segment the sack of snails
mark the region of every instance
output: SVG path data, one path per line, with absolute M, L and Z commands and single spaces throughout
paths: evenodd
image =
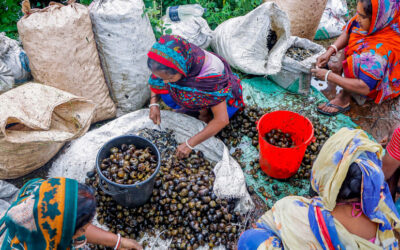
M 55 88 L 41 84 L 33 83 L 28 83 L 0 95 L 0 179 L 4 179 L 17 178 L 27 174 L 47 163 L 60 149 L 66 142 L 83 135 L 89 128 L 95 109 L 95 105 L 90 101 Z
M 109 95 L 109 91 L 105 81 L 104 75 L 100 65 L 99 55 L 97 50 L 88 9 L 83 5 L 75 3 L 71 0 L 69 5 L 51 2 L 49 6 L 43 9 L 30 9 L 30 5 L 29 0 L 24 0 L 23 5 L 23 13 L 25 14 L 17 23 L 19 35 L 25 50 L 29 58 L 29 63 L 34 80 L 40 83 L 51 86 L 92 101 L 96 104 L 96 111 L 92 122 L 113 118 L 116 113 L 116 107 Z
M 267 75 L 277 73 L 281 69 L 282 59 L 287 48 L 290 36 L 290 23 L 286 13 L 279 9 L 275 3 L 264 3 L 244 16 L 232 18 L 222 23 L 215 29 L 213 39 L 211 43 L 212 48 L 216 53 L 225 58 L 230 65 L 236 69 L 248 74 L 261 75 Z
M 293 36 L 290 39 L 288 48 L 282 61 L 282 68 L 278 73 L 268 76 L 269 79 L 290 92 L 297 94 L 307 95 L 309 92 L 311 84 L 311 76 L 310 71 L 317 58 L 325 52 L 324 47 L 307 39 Z
M 147 54 L 151 47 L 155 41 L 155 37 L 151 25 L 147 16 L 144 12 L 144 4 L 142 0 L 112 0 L 106 1 L 100 0 L 96 0 L 89 6 L 90 16 L 92 21 L 95 38 L 99 52 L 101 64 L 103 69 L 106 81 L 110 89 L 111 95 L 118 107 L 117 116 L 141 109 L 150 97 L 150 93 L 147 82 L 151 73 L 147 66 Z

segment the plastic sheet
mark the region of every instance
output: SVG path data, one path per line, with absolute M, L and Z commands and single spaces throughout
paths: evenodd
M 7 37 L 4 33 L 0 33 L 0 60 L 10 69 L 12 77 L 14 78 L 15 83 L 19 84 L 27 81 L 31 79 L 31 75 L 29 65 L 29 61 L 27 56 L 25 52 L 21 47 L 19 42 Z M 2 73 L 0 69 L 0 78 Z M 1 92 L 1 85 L 0 90 Z
M 165 35 L 167 30 L 170 30 L 172 35 L 178 35 L 184 38 L 190 42 L 204 49 L 206 49 L 210 44 L 213 37 L 213 32 L 210 28 L 207 22 L 204 18 L 195 16 L 190 16 L 180 21 L 175 22 L 165 16 L 161 19 L 163 20 L 164 33 Z
M 254 78 L 252 79 L 246 79 L 242 81 L 244 99 L 247 105 L 257 105 L 263 108 L 271 108 L 271 111 L 280 110 L 287 110 L 295 112 L 312 119 L 317 119 L 326 126 L 334 132 L 343 127 L 349 127 L 356 128 L 357 126 L 350 118 L 342 114 L 332 117 L 323 116 L 315 110 L 317 103 L 327 100 L 322 94 L 314 88 L 311 88 L 309 97 L 290 94 L 286 90 L 264 78 Z M 271 182 L 265 180 L 266 176 L 258 169 L 259 178 L 255 180 L 249 172 L 251 168 L 249 163 L 259 157 L 259 152 L 252 144 L 250 138 L 244 137 L 241 142 L 237 147 L 243 149 L 243 154 L 240 161 L 247 166 L 243 169 L 246 179 L 247 185 L 251 185 L 259 196 L 263 199 L 266 204 L 270 207 L 278 200 L 287 195 L 307 195 L 309 191 L 309 180 L 303 180 L 291 178 L 287 180 L 277 180 L 271 178 Z M 267 193 L 272 197 L 267 199 L 260 192 L 256 190 L 260 187 L 264 187 Z M 275 196 L 273 187 L 275 184 L 278 186 L 277 190 L 282 193 Z M 293 181 L 299 182 L 301 187 L 291 185 Z M 231 148 L 232 153 L 236 148 Z
M 339 36 L 342 32 L 343 26 L 346 25 L 345 17 L 348 15 L 348 11 L 347 4 L 345 0 L 328 0 L 327 4 L 322 16 L 314 39 L 317 40 L 330 39 Z

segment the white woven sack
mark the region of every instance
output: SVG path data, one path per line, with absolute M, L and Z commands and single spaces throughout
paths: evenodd
M 281 62 L 287 48 L 290 35 L 290 24 L 286 13 L 279 9 L 275 3 L 268 2 L 261 5 L 246 15 L 230 19 L 219 25 L 214 32 L 214 36 L 211 45 L 215 52 L 226 59 L 231 66 L 247 74 L 262 75 L 274 74 L 280 71 L 281 67 Z M 277 32 L 278 40 L 274 47 L 269 51 L 267 47 L 268 39 L 268 35 L 271 29 Z
M 100 61 L 92 29 L 92 25 L 87 7 L 81 4 L 73 3 L 66 6 L 60 4 L 54 3 L 43 9 L 29 9 L 29 0 L 24 0 L 23 5 L 23 11 L 25 14 L 17 23 L 19 35 L 29 59 L 30 68 L 35 81 L 41 83 L 66 91 L 74 95 L 86 98 L 97 104 L 93 122 L 113 118 L 116 113 L 116 107 L 109 95 L 109 91 L 106 84 L 103 72 L 100 65 Z
M 155 42 L 155 37 L 147 15 L 143 12 L 144 8 L 144 4 L 142 0 L 95 0 L 89 7 L 90 15 L 92 20 L 93 28 L 104 74 L 112 96 L 118 107 L 118 116 L 142 108 L 150 96 L 149 88 L 147 83 L 151 73 L 147 66 L 147 54 L 151 47 Z

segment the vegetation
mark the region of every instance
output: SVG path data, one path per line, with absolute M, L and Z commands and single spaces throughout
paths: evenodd
M 16 24 L 20 17 L 22 16 L 21 7 L 18 0 L 0 0 L 0 32 L 6 32 L 7 35 L 15 40 L 18 36 L 17 28 Z
M 204 15 L 204 17 L 207 21 L 211 29 L 215 29 L 219 24 L 230 18 L 243 15 L 247 13 L 262 3 L 264 0 L 218 0 L 214 1 L 208 0 L 144 0 L 146 8 L 145 11 L 149 17 L 151 23 L 157 38 L 161 35 L 162 29 L 161 17 L 165 14 L 166 7 L 177 5 L 198 3 L 208 10 Z M 23 0 L 0 0 L 0 32 L 5 32 L 10 37 L 16 39 L 18 36 L 17 27 L 16 23 L 22 15 L 20 3 Z M 347 0 L 350 10 L 350 14 L 354 14 L 354 8 L 355 10 L 357 0 Z M 81 4 L 89 5 L 93 0 L 80 0 Z
M 263 2 L 260 0 L 219 0 L 215 1 L 205 0 L 144 0 L 146 8 L 145 11 L 148 15 L 157 37 L 161 36 L 161 18 L 165 13 L 166 7 L 177 5 L 198 3 L 208 10 L 204 15 L 205 18 L 208 22 L 211 28 L 214 29 L 221 23 L 227 19 L 245 14 L 253 9 Z M 21 0 L 0 0 L 0 32 L 5 32 L 10 37 L 16 39 L 18 36 L 16 23 L 22 15 L 20 3 Z M 89 5 L 93 0 L 81 0 L 81 4 Z

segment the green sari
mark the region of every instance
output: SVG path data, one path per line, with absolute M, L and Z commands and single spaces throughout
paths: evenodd
M 65 178 L 53 178 L 48 180 L 38 179 L 31 180 L 22 187 L 15 202 L 10 207 L 5 214 L 0 220 L 0 237 L 4 235 L 4 240 L 1 246 L 1 250 L 18 249 L 25 250 L 72 249 L 72 239 L 74 235 L 77 212 L 78 186 L 78 182 L 74 180 Z

